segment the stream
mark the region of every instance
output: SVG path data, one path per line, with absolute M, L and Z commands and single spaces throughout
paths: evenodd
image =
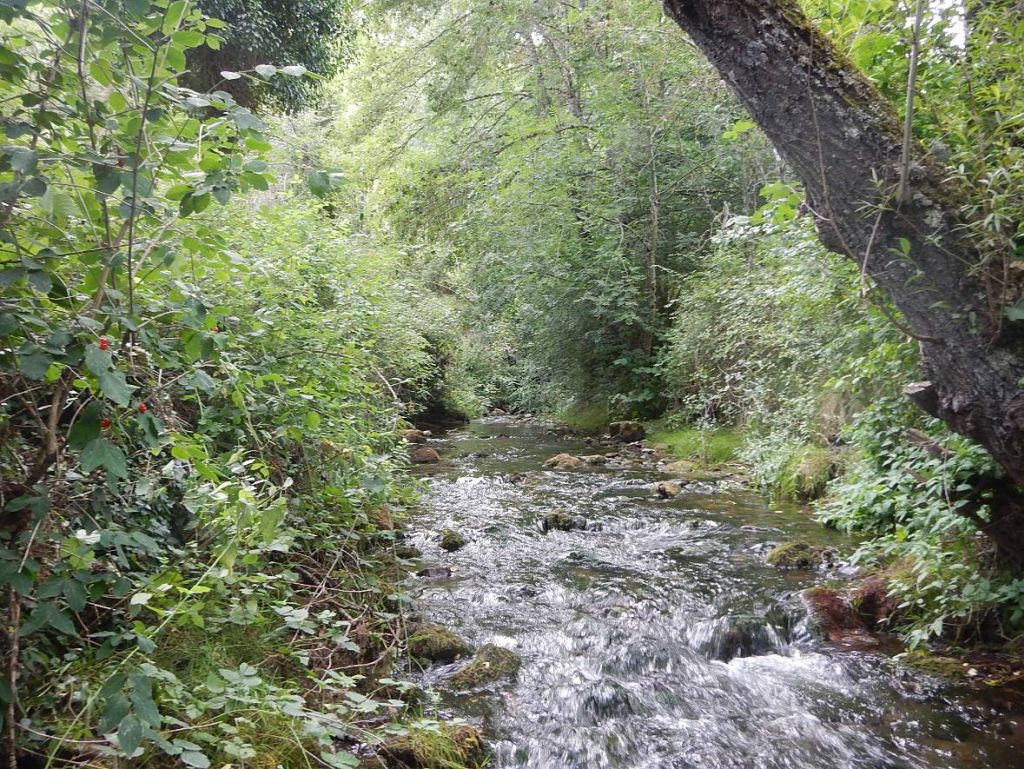
M 444 461 L 417 470 L 426 487 L 422 508 L 410 521 L 410 543 L 424 551 L 423 563 L 443 573 L 416 579 L 417 610 L 478 646 L 489 642 L 513 650 L 523 659 L 518 678 L 478 692 L 444 694 L 443 712 L 481 724 L 493 751 L 493 766 L 538 769 L 801 769 L 809 767 L 891 769 L 1024 767 L 1024 756 L 996 732 L 993 710 L 962 698 L 945 682 L 899 668 L 883 654 L 846 649 L 810 636 L 798 592 L 823 578 L 819 572 L 782 572 L 765 565 L 764 556 L 776 543 L 797 538 L 849 552 L 851 541 L 814 523 L 803 509 L 770 505 L 758 494 L 734 484 L 692 483 L 675 499 L 662 500 L 653 492 L 654 483 L 668 479 L 650 459 L 563 472 L 543 469 L 543 460 L 557 453 L 588 454 L 612 450 L 586 446 L 580 438 L 560 435 L 541 423 L 503 417 L 480 420 L 431 440 Z M 542 532 L 539 521 L 554 510 L 584 517 L 592 530 Z M 453 554 L 441 550 L 437 533 L 444 528 L 460 531 L 469 543 Z M 422 680 L 444 693 L 444 681 L 461 663 L 427 669 Z

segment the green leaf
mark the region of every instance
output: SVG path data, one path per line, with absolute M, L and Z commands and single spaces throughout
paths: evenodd
M 142 739 L 142 723 L 133 714 L 129 713 L 120 721 L 117 731 L 117 737 L 118 743 L 121 749 L 126 755 L 131 756 L 140 747 Z
M 187 766 L 197 769 L 207 769 L 210 765 L 210 761 L 202 752 L 196 751 L 184 751 L 179 756 L 180 760 Z
M 89 473 L 100 467 L 104 468 L 112 477 L 121 478 L 128 476 L 126 456 L 120 447 L 103 438 L 98 438 L 89 442 L 83 449 L 80 460 L 82 472 Z
M 164 35 L 169 35 L 176 31 L 181 21 L 188 6 L 188 0 L 174 0 L 168 7 L 165 13 L 162 25 L 161 30 Z
M 278 70 L 276 66 L 265 64 L 255 65 L 255 71 L 262 77 L 269 78 L 276 74 Z
M 305 75 L 308 71 L 306 67 L 300 64 L 301 65 L 291 65 L 280 68 L 281 73 L 289 76 L 298 77 Z
M 331 186 L 330 176 L 326 171 L 320 170 L 308 173 L 306 179 L 311 193 L 316 197 L 323 198 L 330 192 Z
M 10 147 L 6 149 L 10 157 L 10 165 L 13 170 L 21 173 L 27 176 L 34 172 L 38 163 L 38 153 L 31 149 L 24 147 Z
M 129 405 L 132 393 L 136 388 L 128 384 L 123 373 L 114 367 L 112 356 L 109 350 L 101 350 L 97 345 L 91 344 L 86 347 L 85 361 L 86 367 L 97 377 L 103 395 L 122 407 Z
M 339 769 L 347 769 L 358 766 L 360 762 L 358 757 L 348 752 L 330 753 L 322 751 L 320 755 L 321 760 L 329 766 Z
M 35 350 L 31 352 L 18 352 L 18 360 L 19 366 L 22 372 L 26 377 L 37 380 L 43 380 L 45 377 L 51 362 L 51 357 L 41 350 Z
M 75 612 L 80 612 L 86 607 L 88 600 L 88 595 L 82 583 L 75 579 L 68 579 L 63 586 L 63 592 L 69 608 Z
M 102 407 L 99 402 L 93 400 L 81 411 L 68 434 L 68 444 L 72 449 L 80 450 L 92 440 L 99 437 L 101 429 L 100 422 L 102 418 Z
M 129 677 L 133 687 L 130 698 L 137 716 L 144 722 L 154 728 L 160 728 L 162 719 L 152 694 L 152 680 L 140 672 Z
M 1024 320 L 1024 301 L 1022 301 L 1013 306 L 1005 308 L 1003 312 L 1004 312 L 1005 317 L 1011 321 L 1019 321 Z

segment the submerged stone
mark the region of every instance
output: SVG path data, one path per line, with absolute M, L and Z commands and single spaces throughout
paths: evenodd
M 432 662 L 445 663 L 450 663 L 461 657 L 471 655 L 472 649 L 466 642 L 445 627 L 432 623 L 423 623 L 416 627 L 408 637 L 407 646 L 410 655 L 415 659 Z
M 432 464 L 440 462 L 441 457 L 437 451 L 431 448 L 426 447 L 422 447 L 413 451 L 410 457 L 412 462 L 416 464 Z
M 454 552 L 464 547 L 468 543 L 463 535 L 456 531 L 449 529 L 444 529 L 441 533 L 440 547 L 447 552 Z
M 420 558 L 423 552 L 414 546 L 408 545 L 395 545 L 394 552 L 397 558 L 408 560 L 414 560 Z
M 600 524 L 588 522 L 583 516 L 572 516 L 562 511 L 555 511 L 545 515 L 541 520 L 540 525 L 541 530 L 546 533 L 552 531 L 597 530 L 601 529 Z
M 492 644 L 488 644 L 480 648 L 472 660 L 451 678 L 451 684 L 460 689 L 475 689 L 501 679 L 515 677 L 521 665 L 521 660 L 518 655 L 507 649 Z

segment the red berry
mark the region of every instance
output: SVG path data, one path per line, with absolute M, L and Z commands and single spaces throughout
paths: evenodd
M 104 418 L 100 421 L 100 425 L 102 429 L 108 429 L 112 424 L 112 419 L 108 418 Z
M 109 342 L 107 338 L 101 337 L 98 341 L 98 346 L 100 350 L 107 350 L 109 347 Z
M 140 403 L 138 407 L 139 414 L 140 413 L 145 413 L 149 410 L 148 409 L 147 405 L 144 403 Z
M 212 332 L 214 332 L 215 333 L 220 331 L 219 327 L 216 327 L 216 326 L 212 328 Z

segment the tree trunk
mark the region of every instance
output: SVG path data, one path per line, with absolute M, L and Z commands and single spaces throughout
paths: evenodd
M 979 272 L 982 259 L 960 228 L 956 190 L 950 190 L 942 171 L 917 154 L 909 166 L 909 198 L 900 204 L 894 197 L 901 174 L 902 130 L 892 106 L 807 19 L 795 0 L 665 0 L 666 11 L 690 36 L 735 91 L 752 116 L 804 184 L 823 244 L 851 258 L 890 296 L 921 343 L 922 361 L 929 380 L 907 389 L 917 405 L 987 448 L 1010 481 L 992 489 L 990 521 L 983 527 L 1005 559 L 1024 566 L 1024 421 L 1024 361 L 1019 323 L 1008 323 L 990 311 Z

